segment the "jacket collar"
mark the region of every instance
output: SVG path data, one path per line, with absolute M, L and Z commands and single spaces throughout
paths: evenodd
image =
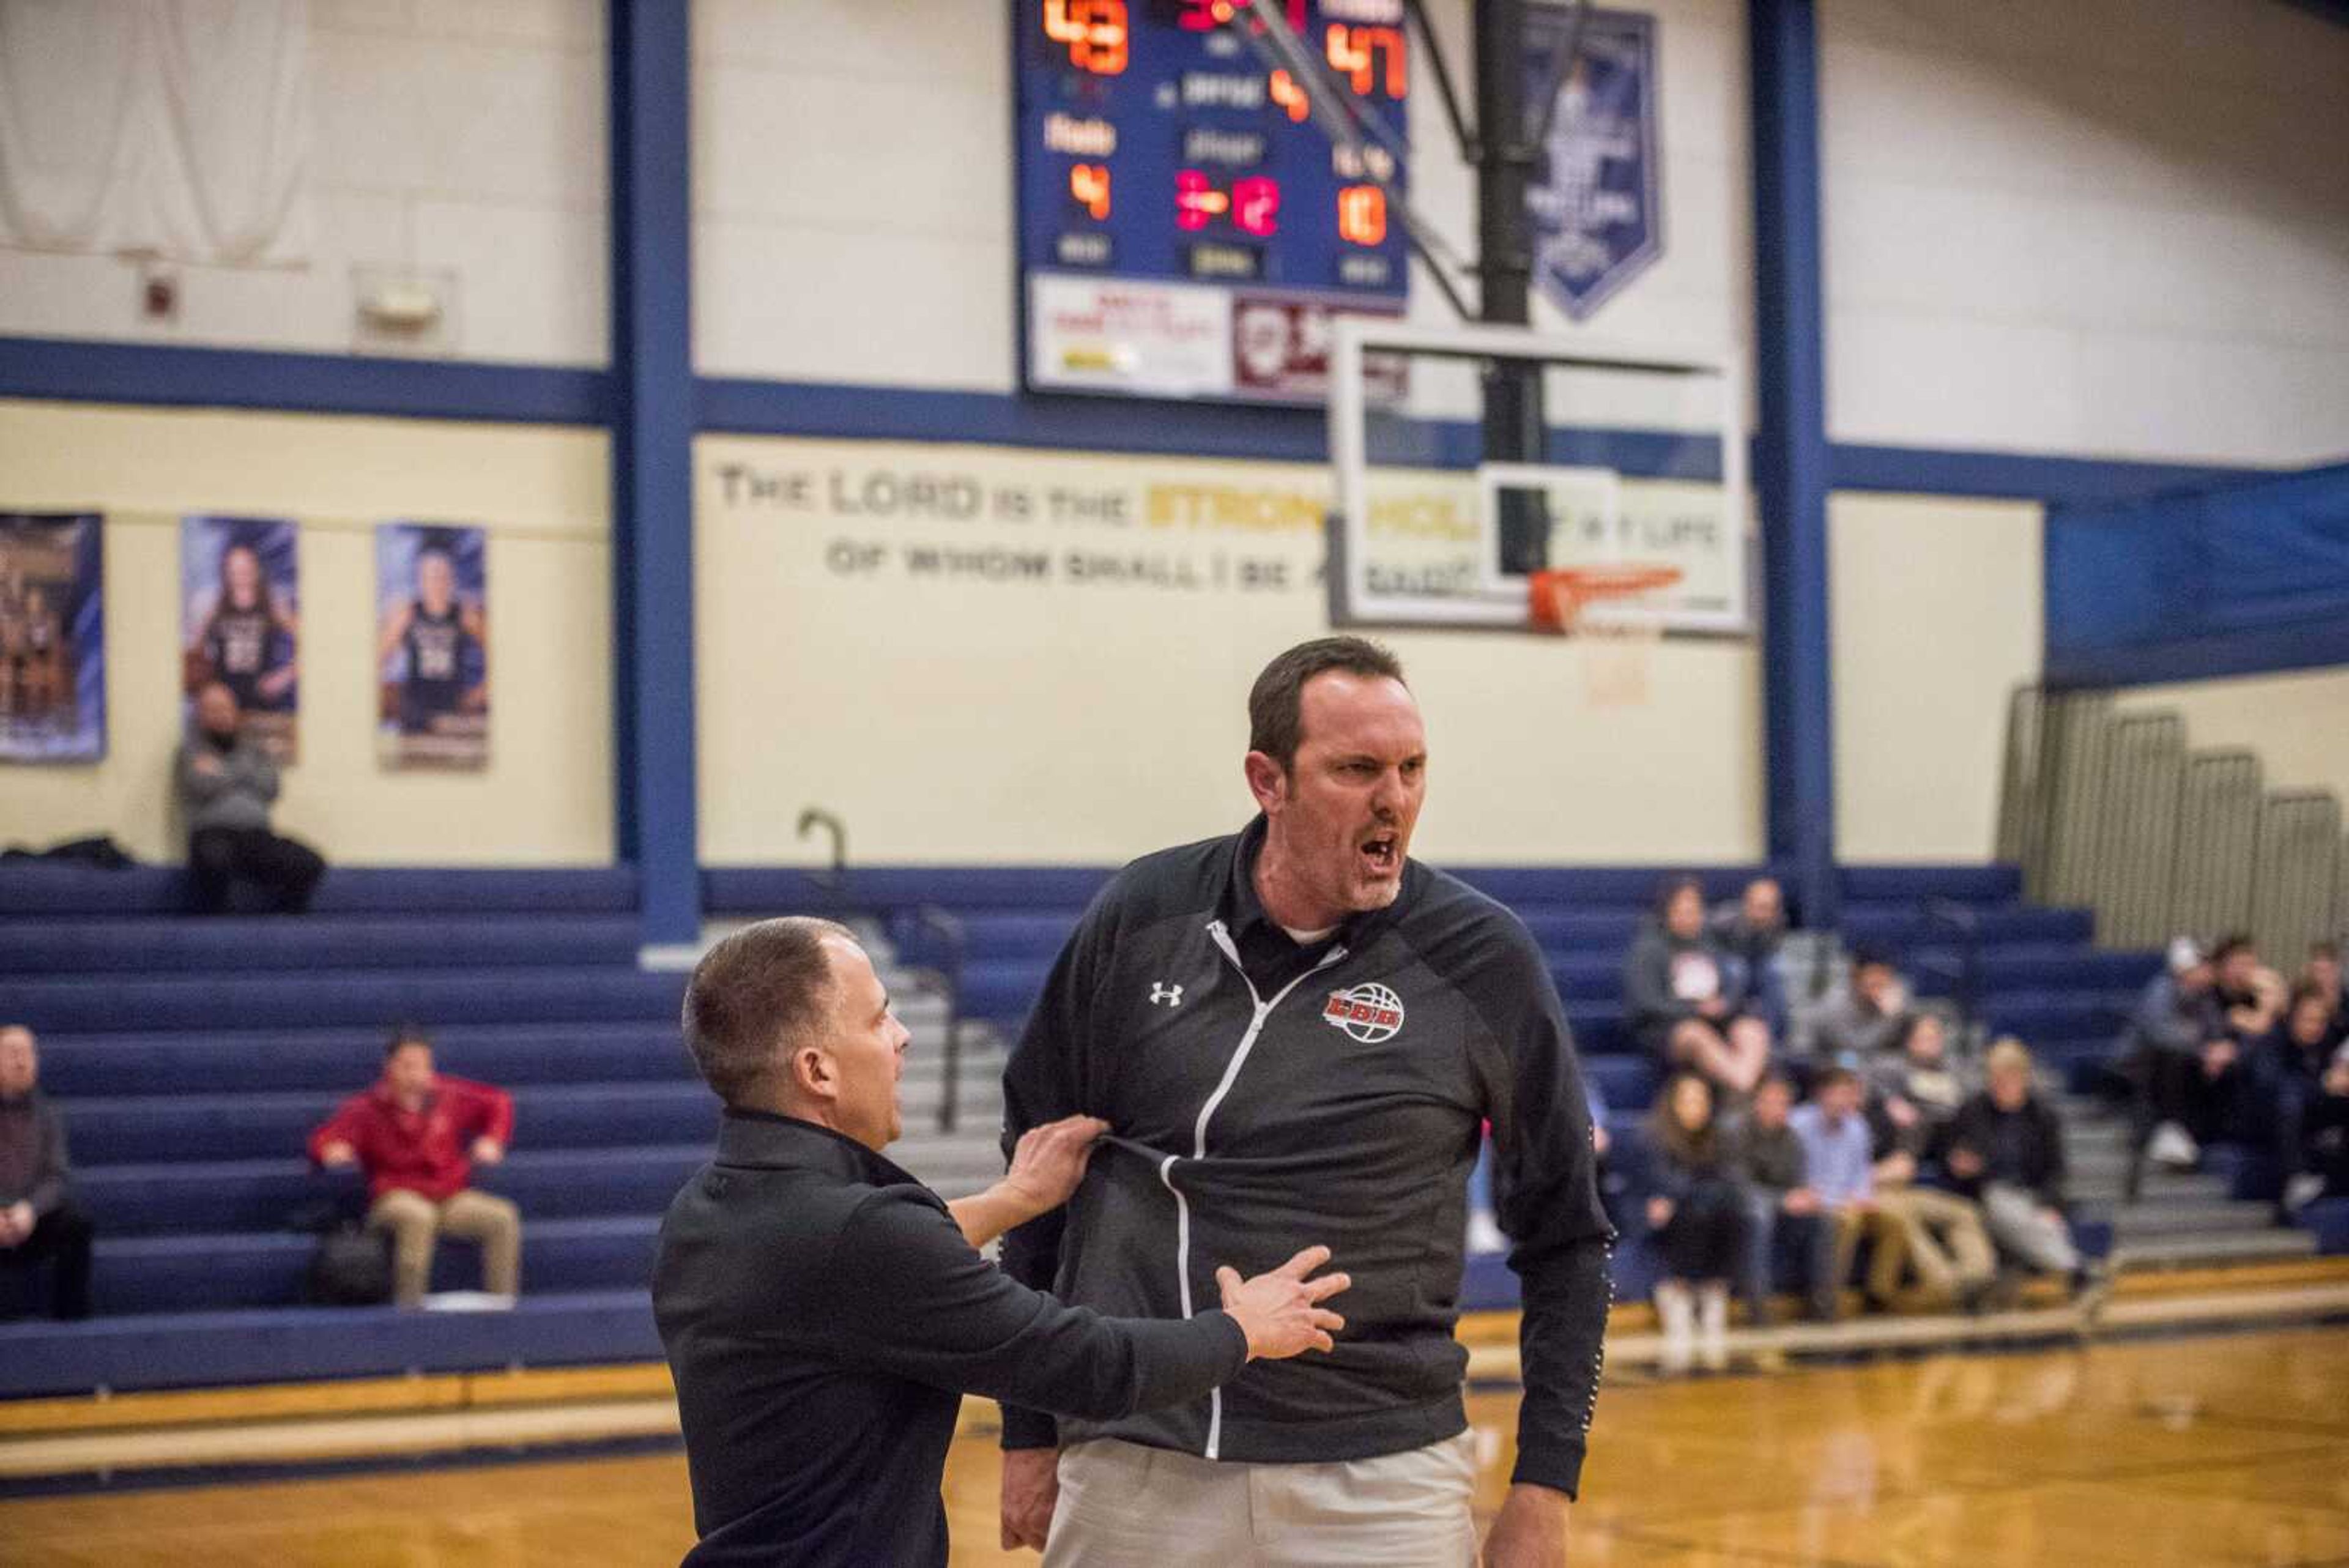
M 1294 942 L 1267 914 L 1254 885 L 1253 872 L 1268 831 L 1268 819 L 1260 813 L 1232 840 L 1233 852 L 1225 864 L 1225 887 L 1217 901 L 1218 911 L 1225 917 L 1236 940 L 1243 940 L 1257 927 Z M 1406 857 L 1401 891 L 1393 903 L 1381 909 L 1354 912 L 1340 922 L 1334 935 L 1350 950 L 1359 952 L 1374 935 L 1402 915 L 1414 902 L 1423 886 L 1427 873 L 1418 861 Z
M 874 1186 L 918 1185 L 917 1179 L 882 1156 L 843 1135 L 802 1118 L 728 1106 L 725 1109 L 719 1132 L 716 1163 L 757 1168 L 804 1168 Z

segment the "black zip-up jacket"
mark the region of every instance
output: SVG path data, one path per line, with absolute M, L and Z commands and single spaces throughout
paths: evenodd
M 1599 1200 L 1585 1094 L 1567 1022 L 1538 946 L 1511 912 L 1454 877 L 1411 861 L 1393 906 L 1353 917 L 1325 940 L 1302 948 L 1265 917 L 1251 876 L 1266 827 L 1261 817 L 1241 834 L 1163 852 L 1130 865 L 1098 897 L 1061 953 L 1006 1074 L 1006 1152 L 1030 1127 L 1080 1112 L 1107 1118 L 1114 1131 L 1071 1206 L 1006 1237 L 1005 1266 L 1021 1281 L 1110 1314 L 1182 1317 L 1214 1299 L 1218 1265 L 1253 1275 L 1311 1244 L 1327 1244 L 1353 1285 L 1330 1303 L 1349 1320 L 1333 1353 L 1252 1365 L 1226 1387 L 1192 1404 L 1126 1418 L 1061 1420 L 1007 1407 L 1005 1446 L 1034 1449 L 1103 1436 L 1233 1461 L 1299 1462 L 1369 1458 L 1423 1447 L 1463 1431 L 1465 1353 L 1453 1338 L 1464 1258 L 1465 1190 L 1485 1120 L 1494 1129 L 1495 1200 L 1523 1284 L 1522 1402 L 1516 1480 L 1576 1492 L 1599 1380 L 1611 1232 Z
M 2002 1110 L 1986 1090 L 1971 1096 L 1950 1125 L 1945 1148 L 1968 1147 L 1982 1158 L 1984 1168 L 1975 1177 L 1959 1179 L 1953 1184 L 1962 1195 L 1978 1199 L 1992 1183 L 2007 1183 L 2028 1189 L 2044 1204 L 2060 1210 L 2065 1206 L 2066 1160 L 2061 1123 L 2055 1113 L 2035 1093 L 2015 1112 Z
M 720 1126 L 717 1157 L 679 1190 L 664 1220 L 651 1293 L 678 1393 L 699 1539 L 687 1568 L 944 1568 L 948 1539 L 939 1488 L 963 1390 L 1101 1418 L 1200 1397 L 1246 1362 L 1245 1333 L 1218 1309 L 1184 1322 L 1118 1323 L 1019 1286 L 969 1247 L 940 1199 L 881 1156 L 811 1122 L 730 1109 Z

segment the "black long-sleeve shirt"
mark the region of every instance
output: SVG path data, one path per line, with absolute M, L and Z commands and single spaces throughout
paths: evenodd
M 1310 1244 L 1327 1244 L 1353 1286 L 1332 1303 L 1349 1320 L 1333 1353 L 1254 1366 L 1210 1397 L 1133 1418 L 1059 1422 L 1015 1406 L 1005 1410 L 1005 1445 L 1029 1449 L 1102 1436 L 1231 1461 L 1290 1462 L 1369 1458 L 1429 1445 L 1463 1430 L 1465 1354 L 1453 1339 L 1464 1261 L 1467 1179 L 1490 1120 L 1496 1205 L 1523 1286 L 1518 1480 L 1576 1491 L 1597 1389 L 1611 1231 L 1599 1199 L 1586 1097 L 1569 1033 L 1539 948 L 1509 911 L 1451 877 L 1409 862 L 1397 901 L 1302 946 L 1265 918 L 1251 876 L 1265 830 L 1261 817 L 1242 834 L 1166 851 L 1131 865 L 1102 893 L 1061 953 L 1006 1074 L 1006 1150 L 1031 1126 L 1079 1112 L 1109 1119 L 1118 1142 L 1096 1157 L 1073 1203 L 1006 1238 L 1005 1265 L 1025 1282 L 1119 1315 L 1181 1316 L 1211 1293 L 1217 1265 L 1257 1273 Z
M 70 1167 L 63 1118 L 56 1106 L 37 1089 L 13 1099 L 0 1099 L 0 1208 L 22 1201 L 29 1203 L 36 1215 L 47 1215 L 64 1203 L 70 1186 Z
M 1199 1397 L 1237 1373 L 1247 1358 L 1244 1331 L 1219 1309 L 1181 1321 L 1121 1323 L 1019 1285 L 969 1247 L 940 1199 L 879 1155 L 812 1123 L 730 1109 L 721 1125 L 716 1158 L 681 1189 L 665 1218 L 653 1284 L 654 1310 L 678 1390 L 699 1539 L 688 1568 L 943 1566 L 948 1541 L 939 1487 L 964 1391 L 1102 1420 Z
M 2065 1200 L 2066 1165 L 2061 1124 L 2054 1112 L 2033 1095 L 2013 1112 L 2002 1109 L 1986 1090 L 1968 1099 L 1950 1126 L 1946 1146 L 1952 1151 L 1968 1148 L 1982 1158 L 1983 1167 L 1976 1175 L 1958 1179 L 1955 1185 L 1965 1196 L 1978 1198 L 1989 1184 L 2002 1183 L 2029 1189 L 2044 1204 L 2061 1209 Z

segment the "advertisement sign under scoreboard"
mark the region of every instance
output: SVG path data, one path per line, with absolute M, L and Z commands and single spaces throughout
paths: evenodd
M 1410 63 L 1402 0 L 1257 0 L 1311 51 L 1318 70 L 1303 79 L 1272 63 L 1250 0 L 1016 0 L 1020 240 L 1025 320 L 1023 378 L 1030 389 L 1175 398 L 1315 403 L 1326 394 L 1329 322 L 1340 311 L 1400 315 L 1407 300 L 1408 251 L 1400 216 L 1390 210 L 1402 193 Z M 1315 117 L 1314 93 L 1344 96 L 1343 110 L 1371 129 L 1356 145 L 1334 145 Z

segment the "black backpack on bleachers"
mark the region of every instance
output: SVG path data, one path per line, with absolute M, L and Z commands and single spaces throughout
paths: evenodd
M 321 1232 L 307 1273 L 305 1296 L 311 1304 L 335 1306 L 378 1305 L 389 1302 L 393 1293 L 393 1272 L 388 1235 L 355 1223 L 346 1223 Z

